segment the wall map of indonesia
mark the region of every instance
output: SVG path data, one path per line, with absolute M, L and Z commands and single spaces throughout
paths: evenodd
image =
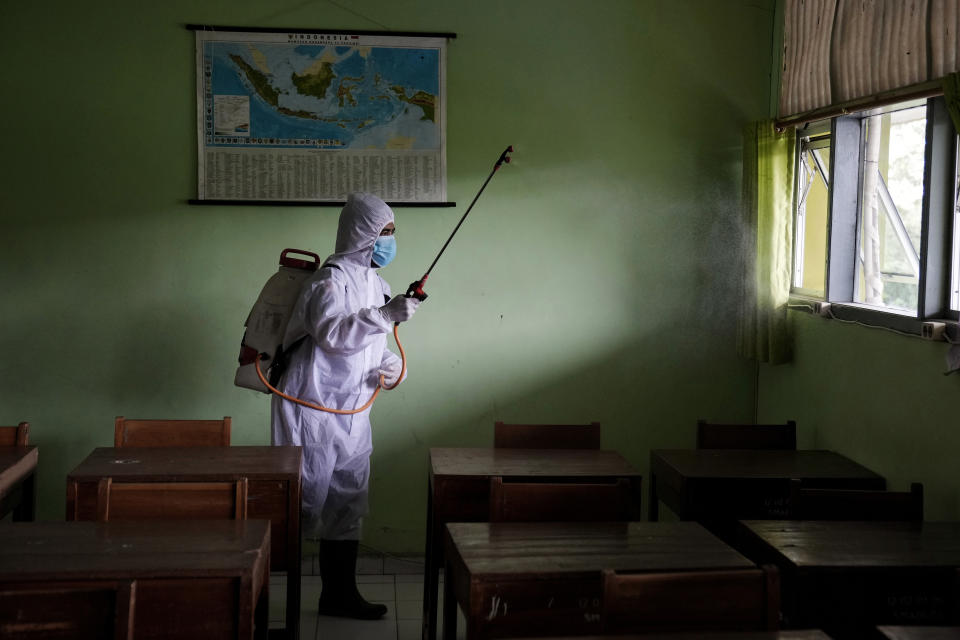
M 202 41 L 208 34 L 198 32 L 200 74 L 197 91 L 202 93 L 200 197 L 256 199 L 344 199 L 349 191 L 368 190 L 388 200 L 445 200 L 443 156 L 442 49 L 435 46 L 381 46 L 365 43 L 364 36 L 334 36 L 335 42 L 323 42 L 323 36 L 274 35 L 289 41 L 267 41 L 234 37 Z

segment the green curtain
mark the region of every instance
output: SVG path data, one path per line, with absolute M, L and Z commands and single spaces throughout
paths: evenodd
M 956 130 L 960 132 L 960 74 L 956 73 L 952 73 L 942 78 L 941 82 L 944 94 L 945 101 Z
M 795 133 L 791 127 L 779 134 L 771 121 L 750 123 L 744 130 L 743 157 L 743 196 L 744 236 L 742 292 L 738 336 L 738 351 L 743 357 L 773 364 L 789 362 L 792 356 L 792 341 L 787 320 L 787 308 L 791 279 L 791 271 Z

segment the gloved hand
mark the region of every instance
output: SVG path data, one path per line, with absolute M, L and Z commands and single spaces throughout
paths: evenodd
M 378 371 L 378 374 L 384 375 L 384 382 L 386 386 L 393 387 L 398 380 L 402 370 L 402 360 L 391 360 L 390 362 L 384 363 Z
M 403 322 L 411 318 L 421 301 L 413 297 L 408 298 L 403 295 L 397 295 L 384 305 L 378 308 L 384 319 L 391 323 Z

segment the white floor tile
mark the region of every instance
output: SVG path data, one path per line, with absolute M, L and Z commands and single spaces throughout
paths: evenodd
M 402 583 L 418 582 L 422 583 L 424 579 L 424 572 L 422 571 L 418 574 L 396 574 L 396 580 L 397 584 Z M 442 579 L 442 573 L 441 576 Z
M 397 621 L 397 640 L 420 640 L 422 632 L 422 624 L 420 620 L 401 620 L 403 619 Z
M 318 638 L 317 628 L 318 624 L 318 617 L 315 612 L 310 614 L 301 614 L 300 631 L 300 640 L 314 640 Z
M 408 558 L 387 556 L 383 560 L 383 573 L 388 574 L 404 574 L 423 575 L 425 563 L 422 556 L 413 556 Z
M 286 590 L 285 585 L 281 586 L 275 586 L 271 585 L 269 595 L 269 614 L 268 618 L 270 622 L 278 621 L 282 622 L 285 618 L 286 596 Z
M 316 572 L 315 568 L 315 564 L 316 556 L 312 555 L 308 555 L 302 556 L 301 565 L 301 575 L 314 575 Z
M 379 556 L 369 555 L 360 555 L 357 560 L 357 574 L 383 574 L 383 558 Z
M 423 608 L 422 601 L 416 600 L 398 600 L 397 605 L 397 620 L 422 620 Z
M 361 573 L 357 576 L 358 588 L 368 601 L 381 603 L 387 606 L 388 612 L 384 619 L 376 621 L 363 621 L 317 615 L 317 601 L 322 590 L 322 582 L 319 576 L 307 574 L 305 563 L 301 583 L 301 640 L 419 640 L 421 631 L 423 587 L 423 566 L 417 566 L 417 573 L 411 573 L 414 562 L 368 556 L 365 567 L 371 573 Z M 283 627 L 286 592 L 286 580 L 283 574 L 271 575 L 270 596 L 270 628 Z M 465 623 L 462 612 L 458 612 L 457 639 L 462 640 L 465 636 Z M 438 609 L 442 611 L 442 590 L 441 586 Z M 379 561 L 383 573 L 375 572 Z
M 398 601 L 414 600 L 418 600 L 422 601 L 424 593 L 423 581 L 402 582 L 397 579 L 396 590 L 396 597 Z
M 304 576 L 301 581 L 301 612 L 313 611 L 316 614 L 317 603 L 322 591 L 322 580 L 317 576 Z
M 300 640 L 313 640 L 317 635 L 316 631 L 317 627 L 317 621 L 318 617 L 316 611 L 301 613 L 300 621 Z M 268 629 L 281 629 L 286 627 L 285 619 L 279 620 L 270 620 Z
M 396 640 L 397 634 L 397 625 L 394 619 L 385 619 L 373 621 L 363 621 L 323 616 L 318 616 L 317 621 L 316 639 L 324 640 Z

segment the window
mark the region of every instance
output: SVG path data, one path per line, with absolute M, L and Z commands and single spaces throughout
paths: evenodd
M 829 121 L 806 129 L 801 136 L 798 145 L 799 152 L 798 167 L 797 203 L 795 220 L 793 289 L 798 292 L 823 298 L 825 289 L 826 247 L 830 148 L 830 136 Z
M 960 143 L 954 157 L 956 170 L 954 177 L 954 191 L 953 196 L 954 208 L 952 217 L 953 227 L 951 270 L 951 282 L 950 309 L 952 313 L 957 313 L 960 308 Z
M 858 302 L 912 314 L 917 308 L 919 285 L 919 260 L 926 124 L 926 106 L 922 103 L 918 106 L 910 106 L 884 111 L 869 112 L 860 118 L 863 141 L 860 166 L 862 189 L 858 210 L 858 232 L 857 274 L 854 299 Z
M 795 200 L 793 294 L 829 301 L 832 316 L 920 334 L 924 320 L 957 319 L 960 306 L 960 215 L 957 196 L 960 189 L 957 136 L 942 98 L 907 102 L 810 124 L 798 130 L 796 196 Z

